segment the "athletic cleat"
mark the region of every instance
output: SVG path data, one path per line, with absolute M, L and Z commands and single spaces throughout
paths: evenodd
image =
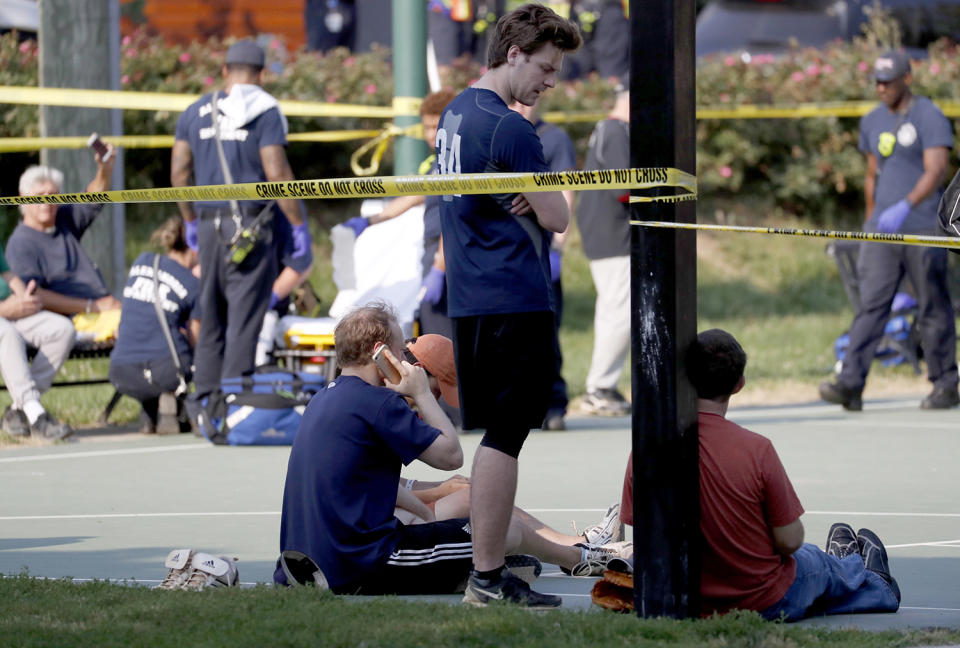
M 533 556 L 524 554 L 506 555 L 505 562 L 505 566 L 511 573 L 530 585 L 538 578 L 542 571 L 542 566 L 540 560 Z
M 280 563 L 287 580 L 288 586 L 301 585 L 314 585 L 319 589 L 325 590 L 329 589 L 328 581 L 319 566 L 307 555 L 298 551 L 289 550 L 281 552 Z
M 603 518 L 599 523 L 587 528 L 582 534 L 586 543 L 596 545 L 604 545 L 611 542 L 621 541 L 624 537 L 624 529 L 620 517 L 620 503 L 615 503 L 608 508 Z
M 580 543 L 573 546 L 584 549 L 584 558 L 570 569 L 569 574 L 573 576 L 580 577 L 601 576 L 606 569 L 609 562 L 612 558 L 617 557 L 617 553 L 606 546 L 593 546 Z
M 887 553 L 883 544 L 874 532 L 863 527 L 857 533 L 856 539 L 858 543 L 860 554 L 864 560 L 865 568 L 878 574 L 890 587 L 899 603 L 901 599 L 901 593 L 897 581 L 891 576 Z
M 224 557 L 216 557 L 206 553 L 198 553 L 193 556 L 191 566 L 192 568 L 188 579 L 181 589 L 198 591 L 211 587 L 225 587 L 238 585 L 238 570 L 235 564 L 235 559 Z
M 168 569 L 168 573 L 161 583 L 155 589 L 174 590 L 181 589 L 186 583 L 190 576 L 192 566 L 191 561 L 196 552 L 192 549 L 176 549 L 171 551 L 167 557 L 164 564 Z
M 463 599 L 463 603 L 479 607 L 485 607 L 491 603 L 501 601 L 518 605 L 530 609 L 558 609 L 562 604 L 562 600 L 559 596 L 539 593 L 531 589 L 529 585 L 520 578 L 504 570 L 500 582 L 488 582 L 477 578 L 472 573 L 468 580 Z
M 850 555 L 859 555 L 860 552 L 856 534 L 851 526 L 845 523 L 835 523 L 830 527 L 826 543 L 825 552 L 829 555 L 834 556 L 841 560 Z

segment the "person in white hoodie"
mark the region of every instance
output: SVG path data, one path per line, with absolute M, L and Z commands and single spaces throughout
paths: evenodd
M 310 234 L 302 204 L 299 200 L 281 199 L 274 201 L 218 201 L 178 204 L 185 223 L 188 245 L 198 251 L 202 270 L 200 299 L 203 315 L 195 357 L 195 389 L 190 408 L 194 418 L 200 413 L 199 403 L 219 391 L 222 378 L 244 375 L 253 372 L 257 336 L 271 300 L 272 285 L 278 274 L 278 257 L 288 258 L 295 270 L 305 270 L 312 261 Z M 187 108 L 178 121 L 171 160 L 171 185 L 176 187 L 291 180 L 295 179 L 285 153 L 287 124 L 275 98 L 261 88 L 265 59 L 264 50 L 252 41 L 240 41 L 229 47 L 223 69 L 224 89 L 205 95 Z M 284 216 L 292 229 L 292 236 L 278 236 Z M 280 245 L 291 246 L 292 250 L 277 250 Z

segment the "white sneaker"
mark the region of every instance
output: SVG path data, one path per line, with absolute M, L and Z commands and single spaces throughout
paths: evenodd
M 216 587 L 237 586 L 239 578 L 235 560 L 225 557 L 216 557 L 206 553 L 197 552 L 193 557 L 191 565 L 192 569 L 187 581 L 181 589 L 199 591 L 209 587 Z
M 192 567 L 191 563 L 192 559 L 196 552 L 192 549 L 187 548 L 185 549 L 175 549 L 171 551 L 165 561 L 164 565 L 168 568 L 168 572 L 166 576 L 160 584 L 156 586 L 156 589 L 174 590 L 181 589 L 189 578 Z
M 582 535 L 588 544 L 601 545 L 605 545 L 611 542 L 617 542 L 623 540 L 624 536 L 624 529 L 620 517 L 620 503 L 615 503 L 608 508 L 603 518 L 599 523 L 585 529 Z
M 617 553 L 605 546 L 598 546 L 581 543 L 573 546 L 584 549 L 584 558 L 570 569 L 570 575 L 586 577 L 593 576 L 601 576 L 607 567 L 608 562 L 612 559 L 617 557 Z

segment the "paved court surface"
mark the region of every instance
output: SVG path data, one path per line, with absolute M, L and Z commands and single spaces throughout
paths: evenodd
M 0 573 L 11 574 L 26 569 L 34 576 L 131 580 L 151 586 L 164 576 L 162 562 L 170 549 L 188 546 L 238 558 L 242 583 L 269 582 L 277 553 L 279 516 L 288 448 L 217 448 L 188 435 L 145 437 L 126 431 L 84 432 L 77 442 L 50 447 L 0 449 Z M 867 401 L 864 412 L 855 414 L 822 404 L 731 409 L 729 418 L 772 439 L 804 504 L 807 540 L 822 545 L 831 522 L 840 521 L 875 530 L 887 545 L 893 571 L 903 592 L 903 607 L 898 614 L 842 616 L 804 621 L 808 623 L 876 629 L 895 627 L 960 626 L 960 507 L 956 500 L 960 487 L 960 411 L 924 412 L 913 398 Z M 610 503 L 618 500 L 630 441 L 629 419 L 570 418 L 567 432 L 532 433 L 522 456 L 517 503 L 559 530 L 569 531 L 574 520 L 580 529 L 596 521 Z M 547 566 L 539 590 L 563 594 L 566 608 L 587 608 L 593 579 L 572 579 Z M 444 478 L 441 472 L 415 465 L 403 474 L 420 479 Z M 479 437 L 463 436 L 468 467 Z

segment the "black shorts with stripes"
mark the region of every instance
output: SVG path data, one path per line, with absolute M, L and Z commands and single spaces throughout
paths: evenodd
M 356 593 L 369 595 L 384 594 L 447 594 L 463 591 L 472 567 L 472 543 L 468 517 L 413 525 L 400 525 L 401 541 L 381 568 L 364 579 Z

